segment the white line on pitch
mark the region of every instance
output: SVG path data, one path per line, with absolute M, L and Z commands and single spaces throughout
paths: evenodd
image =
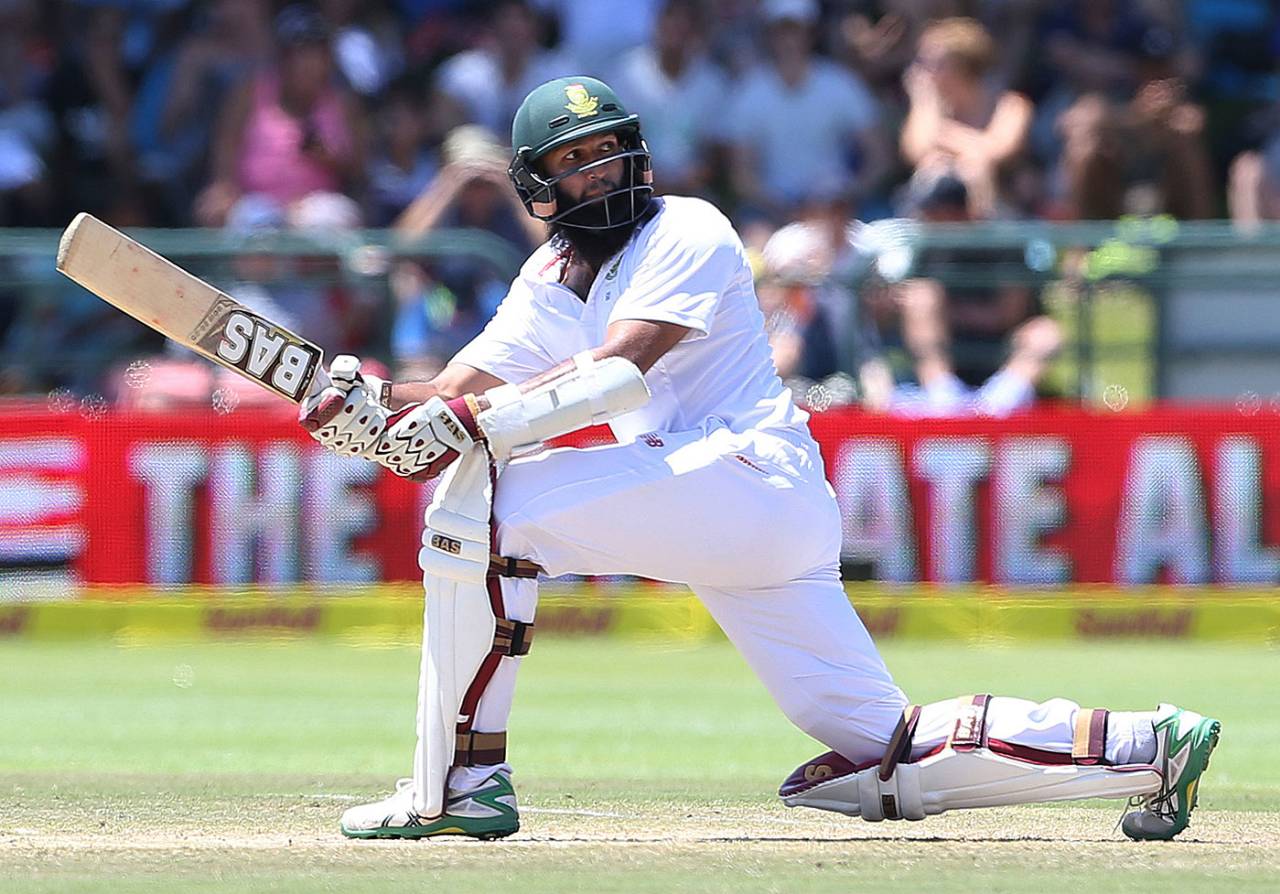
M 608 812 L 575 809 L 553 808 L 545 808 L 522 806 L 518 809 L 524 812 L 545 814 L 578 816 L 602 818 L 636 819 L 641 817 Z

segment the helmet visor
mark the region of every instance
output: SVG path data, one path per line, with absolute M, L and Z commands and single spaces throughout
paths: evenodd
M 637 145 L 548 177 L 541 174 L 518 158 L 509 172 L 531 214 L 546 222 L 586 229 L 609 229 L 635 221 L 644 211 L 653 193 L 650 154 L 643 141 L 639 140 Z M 621 180 L 616 183 L 602 179 L 597 180 L 602 189 L 584 194 L 576 201 L 569 198 L 561 184 L 569 178 L 590 173 L 619 161 L 623 161 Z

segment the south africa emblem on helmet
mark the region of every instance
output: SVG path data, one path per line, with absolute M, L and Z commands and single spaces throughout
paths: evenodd
M 565 108 L 580 118 L 593 116 L 598 113 L 599 98 L 590 96 L 585 86 L 579 84 L 571 84 L 564 88 L 568 101 Z

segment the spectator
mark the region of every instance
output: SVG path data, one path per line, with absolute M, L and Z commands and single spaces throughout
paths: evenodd
M 47 60 L 47 46 L 39 26 L 38 13 L 33 0 L 14 0 L 0 9 L 0 226 L 41 226 L 50 224 L 53 198 L 44 158 L 53 147 L 55 121 L 43 99 L 51 72 Z
M 153 189 L 164 219 L 177 224 L 190 224 L 191 196 L 200 186 L 208 161 L 208 149 L 213 137 L 213 121 L 207 110 L 219 108 L 231 92 L 271 60 L 273 50 L 269 9 L 259 0 L 212 0 L 194 22 L 194 28 L 169 51 L 161 53 L 147 70 L 138 88 L 130 119 L 130 135 L 137 151 L 140 177 Z
M 705 49 L 706 23 L 701 0 L 666 0 L 659 14 L 652 43 L 632 49 L 622 58 L 617 75 L 610 80 L 644 124 L 645 137 L 654 160 L 657 191 L 681 194 L 704 194 L 710 179 L 710 145 L 718 135 L 713 125 L 728 96 L 723 77 L 707 57 Z
M 1254 230 L 1264 221 L 1280 220 L 1280 136 L 1273 136 L 1262 149 L 1243 152 L 1231 164 L 1228 186 L 1228 203 L 1230 218 L 1242 230 Z
M 1042 24 L 1043 58 L 1043 77 L 1049 78 L 1048 89 L 1074 98 L 1089 94 L 1098 94 L 1116 100 L 1129 98 L 1139 85 L 1142 49 L 1156 23 L 1146 13 L 1143 4 L 1109 0 L 1061 0 L 1047 7 Z
M 140 324 L 90 293 L 61 277 L 55 276 L 30 288 L 24 301 L 14 310 L 0 344 L 0 388 L 9 391 L 41 392 L 55 386 L 71 388 L 78 395 L 94 394 L 100 388 L 104 373 L 122 357 L 152 352 L 163 343 L 163 336 Z M 18 272 L 6 263 L 3 273 L 11 277 Z
M 708 51 L 715 62 L 730 78 L 736 81 L 757 65 L 759 54 L 759 13 L 756 0 L 706 0 L 709 12 L 708 19 L 715 24 L 707 34 Z
M 1061 349 L 1061 331 L 1050 318 L 1042 316 L 1028 321 L 1012 334 L 1009 358 L 997 372 L 977 387 L 967 386 L 954 379 L 921 380 L 924 385 L 902 384 L 894 385 L 883 405 L 868 399 L 864 404 L 868 409 L 911 417 L 963 416 L 986 416 L 1002 418 L 1031 406 L 1035 398 L 1035 386 L 1043 376 L 1051 359 Z M 872 394 L 864 379 L 864 394 Z
M 221 114 L 214 145 L 214 179 L 197 200 L 196 217 L 205 226 L 221 225 L 234 202 L 245 193 L 261 193 L 286 206 L 316 192 L 357 194 L 362 184 L 364 168 L 364 120 L 353 98 L 334 82 L 334 65 L 328 29 L 323 20 L 306 6 L 287 6 L 276 19 L 277 64 L 255 77 L 228 100 Z
M 903 75 L 915 58 L 921 35 L 932 22 L 976 14 L 977 9 L 984 13 L 983 21 L 999 45 L 1000 51 L 993 60 L 990 80 L 997 86 L 1012 82 L 1024 59 L 1034 31 L 1039 4 L 1010 0 L 988 0 L 982 3 L 972 3 L 961 0 L 882 0 L 873 4 L 856 3 L 843 5 L 832 30 L 832 53 L 852 68 L 884 103 L 894 103 L 901 92 Z
M 1009 205 L 1006 188 L 1012 169 L 1024 153 L 1033 116 L 1032 102 L 1019 92 L 994 89 L 988 80 L 995 58 L 995 47 L 988 32 L 973 19 L 953 18 L 931 24 L 923 31 L 915 60 L 905 74 L 904 82 L 911 106 L 899 140 L 903 156 L 915 171 L 950 170 L 966 184 L 973 217 L 992 217 Z
M 837 371 L 836 351 L 831 325 L 823 303 L 816 293 L 824 286 L 829 269 L 827 246 L 822 234 L 812 225 L 792 224 L 777 231 L 765 244 L 762 254 L 762 269 L 756 281 L 756 289 L 777 373 L 786 382 L 800 378 L 812 383 Z
M 378 112 L 379 149 L 369 171 L 369 224 L 380 227 L 389 226 L 416 197 L 425 191 L 439 171 L 438 138 L 432 139 L 432 122 L 443 118 L 439 111 L 429 112 L 419 98 L 417 89 L 405 84 L 389 91 Z M 433 96 L 432 103 L 438 110 L 439 102 Z
M 350 251 L 359 245 L 356 231 L 362 226 L 360 206 L 349 197 L 338 193 L 314 192 L 291 204 L 286 211 L 286 227 L 315 248 L 294 255 L 282 280 L 273 286 L 271 293 L 277 305 L 299 322 L 297 332 L 334 353 L 364 354 L 377 347 L 385 326 L 383 292 L 372 285 L 346 279 L 344 262 Z
M 739 201 L 745 208 L 785 220 L 799 203 L 816 194 L 864 197 L 871 193 L 887 170 L 888 155 L 879 126 L 877 105 L 865 87 L 851 74 L 814 54 L 815 26 L 818 20 L 817 0 L 767 0 L 764 4 L 770 60 L 749 74 L 731 104 L 725 122 L 731 144 L 732 182 Z
M 423 193 L 414 200 L 394 224 L 400 234 L 410 238 L 418 238 L 438 227 L 486 229 L 514 244 L 522 251 L 530 251 L 546 239 L 545 225 L 526 214 L 507 177 L 508 152 L 491 133 L 475 125 L 465 125 L 452 131 L 445 140 L 443 151 L 446 164 L 438 176 Z
M 852 368 L 866 348 L 861 342 L 866 333 L 860 328 L 856 297 L 852 287 L 866 267 L 865 225 L 854 219 L 854 210 L 851 204 L 837 199 L 810 200 L 797 209 L 796 220 L 780 229 L 771 240 L 786 245 L 793 242 L 795 254 L 808 257 L 809 279 L 814 283 L 813 296 L 821 307 L 832 334 L 838 365 Z M 781 241 L 789 236 L 788 242 Z
M 368 0 L 318 0 L 318 7 L 333 33 L 333 47 L 337 67 L 347 85 L 361 96 L 370 97 L 378 95 L 402 69 L 404 60 L 395 22 L 383 15 L 379 4 Z
M 230 264 L 233 280 L 219 284 L 225 292 L 260 315 L 294 332 L 300 331 L 301 321 L 277 302 L 271 291 L 289 278 L 288 259 L 278 253 L 261 251 L 263 242 L 279 236 L 287 227 L 283 211 L 277 203 L 260 194 L 245 197 L 234 206 L 223 229 L 227 249 L 232 258 Z M 170 341 L 169 346 L 181 354 L 184 349 Z
M 981 411 L 1002 414 L 1031 402 L 1035 388 L 1062 343 L 1060 326 L 1043 312 L 1037 291 L 1026 285 L 998 282 L 1001 266 L 1023 266 L 1019 253 L 978 248 L 957 250 L 926 250 L 915 265 L 924 274 L 904 281 L 880 294 L 873 310 L 883 328 L 889 316 L 899 317 L 903 342 L 911 356 L 920 391 L 905 403 L 916 411 L 941 414 L 985 408 Z M 956 223 L 971 220 L 966 187 L 955 175 L 917 175 L 910 190 L 915 219 L 927 223 Z M 951 285 L 927 274 L 942 267 L 981 270 L 994 278 L 991 285 Z M 1004 341 L 1011 341 L 1014 351 L 1007 364 L 1000 361 Z
M 134 59 L 125 55 L 126 9 L 106 5 L 89 9 L 78 6 L 63 7 L 59 24 L 63 39 L 57 44 L 58 58 L 49 87 L 49 100 L 58 130 L 53 164 L 59 173 L 60 193 L 66 201 L 57 214 L 64 219 L 84 207 L 101 214 L 110 212 L 121 192 L 130 190 L 134 177 L 127 123 L 132 99 L 131 87 Z
M 483 328 L 506 293 L 509 278 L 484 260 L 460 255 L 403 260 L 395 265 L 390 280 L 397 310 L 392 333 L 392 352 L 402 372 L 415 375 L 433 372 Z M 413 240 L 441 227 L 485 229 L 518 247 L 521 256 L 546 239 L 545 225 L 529 217 L 510 185 L 506 172 L 510 153 L 482 128 L 468 124 L 451 132 L 444 144 L 445 165 L 434 182 L 405 211 L 394 225 L 400 234 Z
M 458 53 L 439 67 L 436 84 L 439 90 L 459 104 L 465 120 L 484 127 L 496 134 L 509 134 L 515 111 L 524 97 L 536 86 L 560 76 L 574 73 L 566 60 L 543 49 L 539 42 L 539 24 L 536 14 L 527 0 L 494 0 L 485 21 L 489 24 L 476 48 Z
M 883 361 L 880 338 L 873 318 L 860 307 L 859 295 L 853 291 L 851 283 L 864 280 L 865 269 L 874 260 L 865 225 L 829 210 L 825 215 L 814 214 L 776 230 L 763 247 L 757 286 L 777 369 L 797 395 L 808 403 L 808 387 L 816 381 L 825 388 L 824 402 L 847 403 L 854 400 L 859 383 L 865 393 L 888 393 L 892 386 L 891 374 Z M 851 370 L 857 373 L 857 385 L 845 371 Z
M 1063 141 L 1058 178 L 1061 184 L 1060 215 L 1088 219 L 1110 219 L 1125 213 L 1147 214 L 1166 213 L 1182 219 L 1202 219 L 1214 216 L 1216 205 L 1212 166 L 1204 139 L 1205 111 L 1187 97 L 1187 84 L 1176 74 L 1175 51 L 1171 36 L 1161 31 L 1148 32 L 1142 44 L 1142 64 L 1135 69 L 1139 85 L 1133 99 L 1117 102 L 1098 92 L 1083 95 L 1057 122 Z
M 559 49 L 580 66 L 578 73 L 593 74 L 610 66 L 619 56 L 651 39 L 661 0 L 627 0 L 623 2 L 602 2 L 598 0 L 532 0 L 541 11 L 553 15 L 560 38 Z

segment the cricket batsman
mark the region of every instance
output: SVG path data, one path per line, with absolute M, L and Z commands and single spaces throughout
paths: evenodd
M 520 827 L 505 734 L 518 668 L 533 639 L 538 576 L 627 574 L 686 584 L 700 598 L 791 721 L 831 750 L 801 766 L 781 785 L 782 801 L 870 819 L 919 819 L 948 810 L 1096 797 L 1132 799 L 1122 830 L 1133 839 L 1169 839 L 1185 828 L 1221 724 L 1168 703 L 1143 713 L 979 694 L 914 706 L 895 683 L 843 590 L 839 574 L 840 518 L 817 445 L 774 369 L 743 246 L 727 218 L 701 198 L 653 195 L 651 160 L 637 119 L 608 85 L 590 77 L 549 81 L 529 94 L 514 117 L 509 176 L 528 213 L 550 225 L 551 238 L 529 257 L 488 326 L 430 382 L 389 383 L 360 372 L 357 359 L 341 355 L 330 364 L 331 383 L 302 402 L 300 421 L 320 443 L 340 454 L 366 457 L 415 482 L 442 475 L 426 517 L 419 561 L 425 577 L 425 622 L 413 774 L 383 801 L 351 808 L 341 818 L 342 833 L 355 838 L 504 837 Z M 543 442 L 588 425 L 608 422 L 618 444 L 590 449 L 543 449 Z

